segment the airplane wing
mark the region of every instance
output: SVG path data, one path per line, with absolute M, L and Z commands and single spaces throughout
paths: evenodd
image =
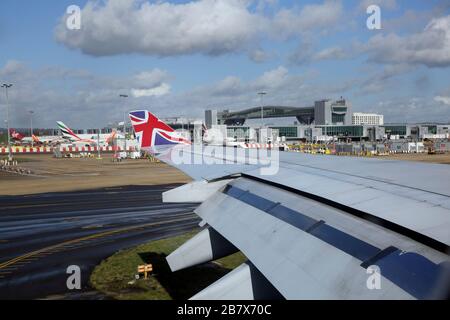
M 362 158 L 324 156 L 279 152 L 267 153 L 231 148 L 182 145 L 171 147 L 164 145 L 162 151 L 155 150 L 157 144 L 147 148 L 161 159 L 185 172 L 196 180 L 192 183 L 167 192 L 162 196 L 165 202 L 202 202 L 195 211 L 202 219 L 203 231 L 166 257 L 173 272 L 223 257 L 240 250 L 249 260 L 193 297 L 193 299 L 434 299 L 443 299 L 449 297 L 450 279 L 449 255 L 450 233 L 450 168 L 445 165 Z

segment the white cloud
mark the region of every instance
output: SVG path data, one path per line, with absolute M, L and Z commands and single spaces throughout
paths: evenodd
M 271 56 L 268 53 L 261 49 L 257 49 L 252 51 L 249 53 L 249 58 L 253 61 L 257 63 L 261 63 L 266 61 L 270 59 Z
M 246 96 L 255 96 L 258 92 L 263 90 L 270 91 L 274 94 L 280 87 L 291 87 L 292 84 L 288 82 L 293 79 L 288 70 L 285 67 L 281 66 L 263 73 L 262 75 L 248 82 L 243 82 L 239 77 L 231 76 L 226 77 L 215 84 L 198 89 L 199 94 L 203 96 L 206 94 L 215 97 L 223 98 L 222 97 L 239 99 L 239 97 Z M 205 101 L 209 100 L 205 97 Z
M 308 72 L 301 75 L 291 74 L 287 68 L 280 66 L 279 67 L 269 70 L 259 76 L 249 80 L 245 81 L 235 76 L 229 76 L 216 83 L 199 87 L 193 90 L 163 98 L 164 101 L 160 103 L 162 113 L 172 112 L 174 116 L 177 111 L 189 109 L 189 114 L 196 114 L 202 117 L 205 109 L 237 109 L 253 107 L 260 105 L 260 97 L 257 92 L 265 91 L 267 94 L 264 98 L 264 104 L 303 106 L 310 106 L 319 93 L 315 89 L 311 88 L 305 83 L 307 79 L 311 79 L 315 76 Z M 163 106 L 171 106 L 170 111 Z
M 410 65 L 406 64 L 396 64 L 394 65 L 390 65 L 384 66 L 381 71 L 377 68 L 375 72 L 364 72 L 367 78 L 360 80 L 359 84 L 361 89 L 361 94 L 376 93 L 382 92 L 391 89 L 396 88 L 397 91 L 401 87 L 402 83 L 397 81 L 394 86 L 393 81 L 398 77 L 412 70 L 414 68 Z
M 239 77 L 231 75 L 217 82 L 180 92 L 172 92 L 170 84 L 171 76 L 163 70 L 156 69 L 129 75 L 104 77 L 83 70 L 48 67 L 38 69 L 30 68 L 18 61 L 7 63 L 0 71 L 0 80 L 9 81 L 15 85 L 10 92 L 11 104 L 13 108 L 12 123 L 14 127 L 27 127 L 29 120 L 27 111 L 31 105 L 35 113 L 36 126 L 54 127 L 56 120 L 65 120 L 72 126 L 76 128 L 98 127 L 122 119 L 124 108 L 130 109 L 150 107 L 152 111 L 162 116 L 176 116 L 182 115 L 202 118 L 205 109 L 238 109 L 257 106 L 261 103 L 257 92 L 266 91 L 264 105 L 311 106 L 316 99 L 339 97 L 360 86 L 358 79 L 351 81 L 344 78 L 337 82 L 332 79 L 327 82 L 319 77 L 318 73 L 307 69 L 300 74 L 292 74 L 284 65 L 271 69 L 249 80 L 244 80 Z M 448 90 L 435 94 L 435 99 L 421 99 L 397 98 L 380 104 L 375 111 L 385 114 L 388 121 L 445 121 L 450 118 Z M 400 66 L 394 65 L 386 67 L 382 73 L 373 73 L 373 79 L 362 84 L 378 91 L 380 85 L 406 71 L 410 66 Z M 361 107 L 367 100 L 366 94 L 359 103 L 355 100 L 355 109 Z M 129 99 L 121 99 L 117 96 L 122 93 L 129 93 Z M 4 99 L 0 99 L 0 109 L 3 108 Z
M 435 96 L 434 99 L 434 101 L 450 106 L 450 97 L 446 96 Z
M 333 0 L 329 0 L 321 4 L 307 5 L 300 9 L 283 9 L 276 13 L 271 26 L 272 32 L 280 37 L 287 37 L 304 33 L 313 30 L 318 30 L 323 31 L 331 27 L 338 25 L 343 15 L 343 9 L 341 1 Z
M 327 29 L 339 22 L 342 12 L 341 2 L 337 0 L 328 0 L 321 4 L 289 9 L 275 9 L 274 17 L 264 14 L 263 10 L 252 10 L 253 0 L 201 0 L 178 4 L 159 1 L 151 2 L 140 0 L 108 0 L 104 1 L 88 1 L 82 11 L 82 30 L 67 30 L 65 23 L 65 15 L 55 29 L 56 40 L 70 48 L 79 49 L 84 53 L 95 56 L 102 56 L 135 53 L 158 56 L 168 56 L 201 53 L 212 56 L 243 51 L 247 52 L 256 47 L 262 37 L 274 37 L 282 39 L 293 36 L 298 36 L 309 31 Z M 257 60 L 262 60 L 262 53 L 255 51 L 252 56 Z M 264 1 L 259 3 L 275 5 L 277 1 Z
M 139 98 L 143 97 L 162 96 L 170 93 L 171 88 L 169 84 L 165 83 L 163 83 L 159 86 L 154 88 L 148 89 L 131 89 L 131 92 L 134 97 Z
M 20 62 L 10 62 L 0 68 L 0 79 L 8 79 L 15 85 L 10 92 L 11 104 L 15 110 L 11 118 L 13 127 L 26 127 L 29 121 L 27 110 L 32 106 L 35 113 L 34 119 L 37 127 L 54 127 L 56 120 L 64 120 L 76 128 L 98 127 L 118 120 L 122 118 L 124 108 L 149 107 L 155 112 L 163 116 L 187 115 L 201 118 L 206 108 L 238 108 L 259 105 L 258 91 L 264 90 L 268 93 L 264 101 L 270 103 L 302 106 L 311 104 L 315 91 L 305 87 L 305 79 L 312 77 L 307 72 L 301 76 L 290 74 L 288 69 L 282 66 L 267 71 L 247 82 L 235 76 L 228 76 L 217 82 L 188 90 L 184 92 L 172 92 L 170 84 L 171 76 L 164 70 L 156 69 L 123 76 L 104 76 L 81 70 L 56 67 L 31 68 Z M 119 94 L 129 94 L 129 99 L 120 99 Z M 0 109 L 4 101 L 0 98 Z
M 8 60 L 5 65 L 0 71 L 1 76 L 4 77 L 5 77 L 16 74 L 25 70 L 25 65 L 19 61 L 15 60 Z
M 428 22 L 434 17 L 441 16 L 441 12 L 445 11 L 439 11 L 434 8 L 431 10 L 424 10 L 418 11 L 410 9 L 405 11 L 402 15 L 389 18 L 382 16 L 382 27 L 383 31 L 397 32 L 404 32 L 408 33 L 415 32 L 419 32 L 423 31 Z
M 105 125 L 109 122 L 117 121 L 122 115 L 124 105 L 137 105 L 142 101 L 134 98 L 145 99 L 151 103 L 169 94 L 171 90 L 169 82 L 171 78 L 164 70 L 156 69 L 141 72 L 136 74 L 119 76 L 107 76 L 97 75 L 85 70 L 69 69 L 58 67 L 45 67 L 38 69 L 31 68 L 19 61 L 9 61 L 2 68 L 0 65 L 0 80 L 15 84 L 9 91 L 11 106 L 14 111 L 11 115 L 11 122 L 14 127 L 27 126 L 29 121 L 28 109 L 32 108 L 35 112 L 34 119 L 37 125 L 42 126 L 53 127 L 56 120 L 65 120 L 74 126 L 84 127 Z M 131 96 L 126 100 L 118 98 L 121 93 L 126 93 Z M 3 110 L 4 99 L 0 99 L 0 110 Z
M 244 89 L 243 89 L 240 78 L 233 76 L 228 76 L 219 82 L 212 88 L 211 89 L 211 93 L 214 95 L 219 96 L 223 96 L 238 95 L 242 93 Z
M 390 63 L 395 64 L 399 63 L 420 64 L 430 67 L 443 67 L 450 66 L 450 15 L 444 17 L 432 19 L 422 32 L 403 37 L 393 34 L 384 35 L 380 34 L 372 37 L 364 47 L 364 49 L 368 54 L 371 61 L 379 63 Z
M 393 99 L 379 102 L 376 111 L 385 115 L 385 122 L 411 123 L 418 122 L 445 122 L 450 121 L 449 109 L 447 105 L 436 103 L 431 99 L 420 97 L 399 97 Z
M 289 71 L 285 67 L 281 66 L 277 68 L 266 72 L 261 76 L 254 81 L 253 86 L 257 89 L 275 89 L 281 87 L 285 84 L 289 77 Z
M 327 60 L 340 60 L 350 58 L 352 55 L 351 50 L 345 50 L 340 47 L 329 47 L 317 52 L 315 51 L 315 47 L 312 42 L 307 41 L 300 44 L 296 50 L 289 56 L 289 62 L 299 65 L 320 61 Z
M 159 69 L 153 69 L 155 70 L 147 71 L 143 71 L 133 76 L 133 82 L 148 85 L 152 85 L 159 82 L 164 79 L 168 79 L 169 78 L 167 72 Z
M 331 47 L 323 50 L 319 52 L 314 55 L 313 59 L 317 61 L 323 60 L 338 59 L 344 59 L 348 57 L 348 54 L 342 48 L 338 47 Z
M 202 0 L 180 4 L 161 2 L 152 3 L 132 0 L 110 0 L 103 3 L 89 1 L 82 11 L 82 30 L 71 31 L 66 28 L 63 19 L 56 29 L 56 39 L 71 48 L 79 48 L 85 53 L 96 56 L 135 53 L 160 56 L 166 56 L 196 53 L 215 55 L 242 50 L 264 26 L 264 18 L 247 10 L 247 1 L 235 0 Z
M 290 54 L 288 58 L 290 63 L 300 65 L 308 63 L 312 61 L 312 58 L 314 54 L 314 46 L 311 40 L 307 39 L 301 42 L 295 50 L 295 51 Z

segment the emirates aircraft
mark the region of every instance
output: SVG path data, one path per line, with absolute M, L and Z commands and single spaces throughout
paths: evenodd
M 77 145 L 90 146 L 98 146 L 96 145 L 104 146 L 108 146 L 113 144 L 114 139 L 122 139 L 125 137 L 119 134 L 115 131 L 109 134 L 76 134 L 66 125 L 61 121 L 57 121 L 58 128 L 61 130 L 63 137 L 67 139 L 71 142 Z

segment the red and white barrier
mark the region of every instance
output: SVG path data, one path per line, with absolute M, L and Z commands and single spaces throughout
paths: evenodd
M 11 148 L 13 154 L 38 154 L 53 153 L 53 147 L 33 147 L 35 148 L 27 147 L 17 147 L 15 146 Z M 90 152 L 98 152 L 98 147 L 60 147 L 60 151 L 64 153 L 71 152 L 69 153 Z M 110 147 L 101 147 L 100 150 L 102 152 L 121 152 L 125 149 L 121 147 L 114 147 L 108 146 Z M 0 154 L 8 154 L 8 147 L 0 147 Z M 135 147 L 129 147 L 127 151 L 133 152 L 135 151 Z
M 244 144 L 244 148 L 253 149 L 273 149 L 281 147 L 278 145 L 268 144 L 250 143 L 251 144 L 248 143 Z
M 13 154 L 19 154 L 38 153 L 52 153 L 53 151 L 54 150 L 50 147 L 33 147 L 35 148 L 27 147 L 11 147 L 11 150 Z M 7 147 L 4 147 L 0 148 L 0 154 L 8 154 L 8 149 Z
M 98 147 L 61 147 L 60 150 L 62 152 L 72 152 L 76 153 L 83 152 L 98 152 Z M 108 146 L 110 147 L 100 147 L 100 151 L 103 152 L 120 152 L 125 151 L 125 149 L 121 147 L 114 147 Z M 134 147 L 130 147 L 126 149 L 129 151 L 132 152 L 136 151 Z

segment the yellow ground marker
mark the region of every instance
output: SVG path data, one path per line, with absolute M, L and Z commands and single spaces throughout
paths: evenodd
M 141 265 L 137 267 L 137 270 L 138 274 L 144 274 L 144 279 L 148 279 L 148 274 L 152 272 L 153 272 L 153 268 L 152 264 L 144 264 L 146 265 Z

